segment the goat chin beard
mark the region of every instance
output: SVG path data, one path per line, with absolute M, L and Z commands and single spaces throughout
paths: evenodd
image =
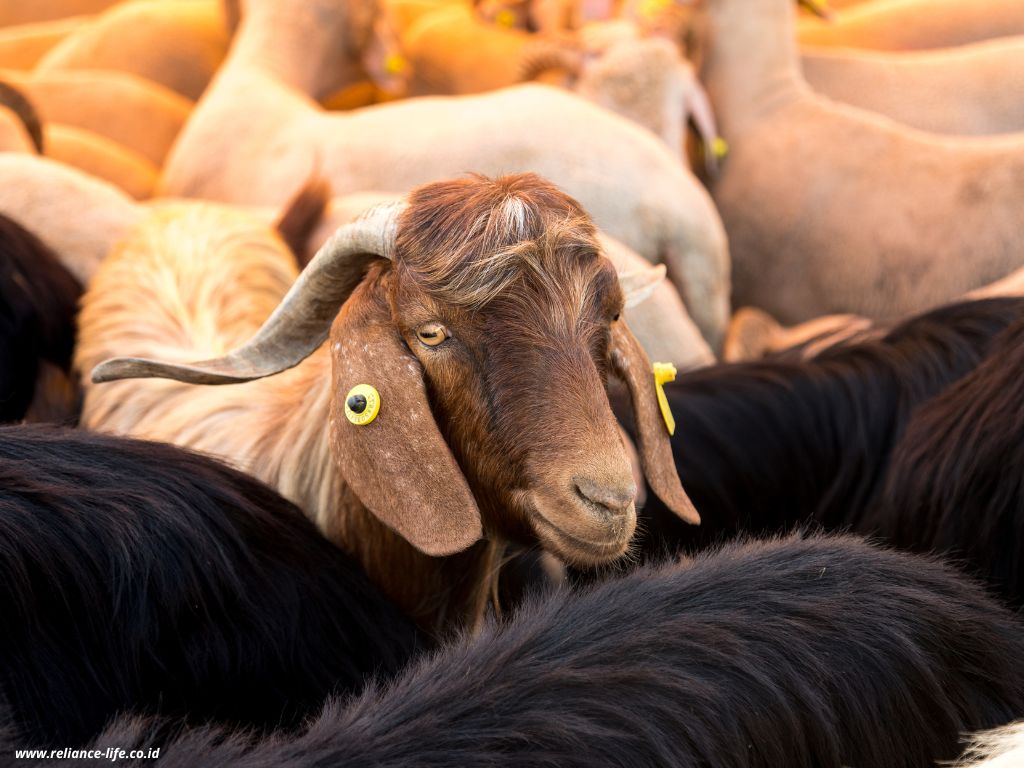
M 592 517 L 597 516 L 594 510 L 580 503 L 567 500 L 562 502 L 542 501 L 538 493 L 529 493 L 526 505 L 531 526 L 544 548 L 556 555 L 569 564 L 586 567 L 610 563 L 626 554 L 636 528 L 637 520 L 635 505 L 631 505 L 606 523 L 586 526 L 592 533 L 602 527 L 608 535 L 598 538 L 574 531 L 556 522 L 559 517 L 586 515 Z M 563 510 L 555 514 L 551 513 L 552 508 Z M 569 514 L 565 513 L 566 508 L 573 510 Z

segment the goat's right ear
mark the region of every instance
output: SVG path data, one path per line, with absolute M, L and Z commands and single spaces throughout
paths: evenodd
M 681 519 L 692 524 L 700 524 L 700 517 L 681 484 L 675 464 L 667 428 L 659 407 L 656 385 L 651 363 L 643 349 L 622 320 L 613 323 L 610 348 L 612 366 L 617 375 L 628 387 L 633 405 L 634 419 L 637 428 L 639 453 L 644 472 L 651 490 Z
M 450 555 L 468 548 L 482 537 L 482 523 L 478 507 L 462 472 L 433 419 L 419 362 L 407 348 L 393 322 L 381 282 L 365 280 L 345 302 L 329 333 L 333 375 L 333 396 L 330 421 L 332 449 L 343 478 L 370 512 L 421 552 L 433 556 Z M 352 423 L 344 411 L 350 390 L 359 385 L 372 385 L 380 395 L 378 416 L 362 424 Z

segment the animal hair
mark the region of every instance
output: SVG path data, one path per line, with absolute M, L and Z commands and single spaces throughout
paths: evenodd
M 1024 309 L 1016 322 L 993 342 L 989 356 L 975 370 L 917 409 L 894 449 L 884 489 L 865 526 L 899 546 L 915 550 L 943 552 L 958 559 L 1017 608 L 1024 602 L 1024 387 Z
M 594 446 L 568 446 L 578 431 L 604 417 L 611 450 L 621 448 L 602 384 L 609 371 L 609 323 L 624 299 L 611 263 L 599 257 L 594 232 L 577 203 L 534 174 L 492 179 L 474 177 L 432 184 L 413 193 L 398 228 L 393 262 L 371 265 L 358 289 L 369 295 L 384 327 L 397 327 L 402 308 L 441 299 L 470 302 L 471 308 L 457 307 L 465 338 L 476 332 L 491 359 L 437 367 L 440 373 L 431 379 L 409 352 L 402 365 L 431 388 L 417 433 L 425 439 L 438 424 L 440 447 L 420 452 L 424 460 L 450 453 L 482 518 L 485 538 L 442 557 L 428 556 L 370 511 L 344 479 L 339 463 L 359 453 L 331 446 L 332 435 L 349 426 L 343 417 L 332 426 L 332 359 L 343 343 L 354 345 L 333 368 L 369 358 L 362 336 L 340 332 L 299 365 L 272 377 L 224 387 L 203 388 L 166 380 L 120 381 L 87 388 L 83 422 L 91 428 L 164 440 L 217 455 L 265 481 L 306 511 L 325 535 L 355 555 L 384 591 L 425 625 L 438 631 L 479 620 L 497 575 L 495 547 L 510 539 L 532 545 L 538 535 L 502 501 L 521 489 L 522 475 L 509 469 L 526 454 L 519 432 L 534 429 L 533 412 L 514 411 L 533 392 L 538 400 L 554 375 L 566 376 L 559 395 L 580 405 L 562 410 L 574 429 L 561 434 L 543 468 L 558 471 Z M 152 215 L 103 262 L 83 303 L 78 364 L 84 372 L 106 359 L 124 354 L 176 361 L 217 357 L 247 341 L 276 307 L 296 276 L 291 257 L 263 224 L 239 212 L 208 204 L 167 206 Z M 387 475 L 396 505 L 423 486 L 422 477 L 404 467 Z M 608 450 L 610 455 L 625 475 L 629 460 Z M 513 256 L 490 257 L 492 248 Z M 347 307 L 362 306 L 358 294 Z
M 884 483 L 892 451 L 916 408 L 977 368 L 1000 333 L 1024 313 L 1023 299 L 1003 298 L 952 304 L 922 314 L 895 326 L 883 337 L 827 350 L 814 359 L 766 361 L 717 366 L 682 375 L 664 387 L 678 427 L 672 440 L 677 470 L 703 521 L 699 527 L 681 525 L 652 493 L 640 515 L 642 532 L 636 538 L 636 553 L 641 559 L 683 549 L 696 549 L 741 531 L 777 532 L 811 520 L 833 529 L 864 530 L 866 514 Z M 629 428 L 629 409 L 617 402 L 616 412 Z
M 62 265 L 57 255 L 32 234 L 11 218 L 0 214 L 0 422 L 19 421 L 25 417 L 36 395 L 44 369 L 53 365 L 65 374 L 70 373 L 75 333 L 75 319 L 78 299 L 82 292 L 81 285 Z
M 973 735 L 969 738 L 967 749 L 952 768 L 1015 768 L 1020 765 L 1024 759 L 1024 720 L 1006 726 Z
M 412 623 L 379 593 L 353 559 L 325 540 L 299 510 L 262 483 L 208 458 L 168 445 L 40 426 L 0 427 L 0 616 L 0 687 L 21 737 L 34 746 L 81 744 L 94 737 L 117 712 L 134 711 L 262 729 L 295 726 L 317 711 L 329 694 L 355 693 L 373 674 L 384 680 L 398 670 L 423 642 Z
M 411 208 L 403 219 L 396 242 L 396 251 L 402 255 L 399 266 L 425 292 L 440 301 L 464 307 L 479 307 L 490 302 L 528 272 L 545 278 L 552 252 L 571 259 L 595 259 L 598 249 L 595 229 L 578 203 L 533 173 L 490 179 L 478 174 L 425 186 L 410 195 Z
M 981 589 L 938 561 L 873 547 L 854 537 L 791 538 L 730 544 L 686 562 L 644 569 L 578 594 L 564 591 L 533 600 L 506 624 L 491 623 L 479 637 L 458 641 L 406 669 L 392 685 L 374 685 L 352 701 L 330 703 L 303 735 L 254 744 L 246 737 L 208 729 L 188 731 L 166 739 L 168 731 L 150 721 L 121 721 L 96 742 L 133 748 L 160 742 L 163 768 L 254 765 L 441 766 L 660 766 L 736 768 L 837 768 L 842 765 L 916 767 L 956 755 L 961 730 L 1009 721 L 1024 710 L 1024 636 L 1020 620 L 985 596 Z

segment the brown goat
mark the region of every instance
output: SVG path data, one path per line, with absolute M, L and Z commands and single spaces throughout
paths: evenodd
M 436 630 L 478 622 L 495 584 L 501 551 L 507 541 L 541 545 L 573 564 L 607 563 L 626 552 L 636 524 L 632 468 L 606 397 L 607 376 L 615 372 L 631 389 L 640 426 L 640 457 L 651 488 L 686 520 L 699 521 L 677 477 L 648 359 L 619 316 L 623 307 L 652 288 L 662 269 L 621 287 L 611 263 L 600 253 L 593 226 L 579 204 L 534 174 L 489 179 L 478 176 L 426 185 L 411 193 L 406 202 L 375 208 L 361 220 L 341 228 L 312 261 L 250 342 L 226 356 L 191 365 L 136 358 L 107 361 L 93 371 L 93 381 L 155 376 L 202 384 L 251 383 L 205 392 L 164 382 L 138 382 L 88 390 L 83 421 L 90 426 L 171 440 L 227 457 L 296 500 L 328 536 L 359 557 L 373 579 L 425 625 Z M 240 334 L 201 299 L 176 293 L 179 285 L 208 293 L 208 274 L 243 270 L 251 284 L 260 278 L 253 262 L 235 266 L 171 242 L 167 253 L 133 252 L 131 241 L 102 265 L 83 304 L 79 361 L 83 369 L 113 353 L 138 352 L 181 361 L 201 350 L 230 349 Z M 366 426 L 350 423 L 360 403 L 351 390 L 368 383 L 379 391 L 380 413 Z M 219 300 L 226 315 L 250 297 L 238 292 Z M 293 373 L 252 383 L 300 364 Z M 174 282 L 150 277 L 180 271 Z M 329 335 L 329 355 L 317 352 Z M 235 324 L 253 320 L 239 310 Z M 150 233 L 142 248 L 159 240 Z

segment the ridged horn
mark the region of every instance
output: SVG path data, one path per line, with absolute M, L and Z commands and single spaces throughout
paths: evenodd
M 339 308 L 359 283 L 373 260 L 379 258 L 392 259 L 399 216 L 408 204 L 397 202 L 374 207 L 357 220 L 341 227 L 320 249 L 264 324 L 246 344 L 223 357 L 191 363 L 172 363 L 142 358 L 114 358 L 101 363 L 92 370 L 92 382 L 99 383 L 128 378 L 166 378 L 194 384 L 227 384 L 244 382 L 276 374 L 295 366 L 315 351 L 325 340 Z
M 521 58 L 519 75 L 520 81 L 525 82 L 534 80 L 545 72 L 553 70 L 562 70 L 574 78 L 578 78 L 582 70 L 584 58 L 581 52 L 549 40 L 538 40 L 530 43 L 524 51 Z

